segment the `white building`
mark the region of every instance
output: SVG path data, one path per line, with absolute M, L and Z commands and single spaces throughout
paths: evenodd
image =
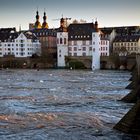
M 65 67 L 65 56 L 72 56 L 76 57 L 77 56 L 81 56 L 85 57 L 88 56 L 92 56 L 92 69 L 100 69 L 100 55 L 107 56 L 109 55 L 109 41 L 104 39 L 105 40 L 101 40 L 100 33 L 98 29 L 98 24 L 96 20 L 95 24 L 91 23 L 90 23 L 70 24 L 68 28 L 68 32 L 58 32 L 57 35 L 57 51 L 58 55 L 57 57 L 58 63 L 58 67 Z M 60 43 L 60 39 L 62 39 L 62 44 Z M 67 41 L 68 43 L 68 44 L 66 43 Z M 104 41 L 105 43 L 105 44 L 103 43 Z
M 35 35 L 33 33 L 29 32 L 24 32 L 16 33 L 18 32 L 13 32 L 11 33 L 0 33 L 0 57 L 6 56 L 8 55 L 12 55 L 16 57 L 30 57 L 34 54 L 40 55 L 41 51 L 41 46 L 39 41 Z

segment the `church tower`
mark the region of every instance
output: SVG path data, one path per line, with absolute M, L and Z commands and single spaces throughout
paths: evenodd
M 36 20 L 35 25 L 35 29 L 41 29 L 42 27 L 39 21 L 39 12 L 37 10 L 36 15 Z
M 49 28 L 47 21 L 46 23 L 47 15 L 46 17 L 46 12 L 44 12 L 43 21 L 42 28 L 47 29 Z

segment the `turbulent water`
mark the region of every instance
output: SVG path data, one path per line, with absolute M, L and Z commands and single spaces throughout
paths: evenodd
M 87 71 L 65 70 L 42 70 L 38 71 L 34 70 L 1 70 L 0 73 L 0 140 L 61 140 L 127 140 L 131 139 L 130 137 L 113 129 L 113 126 L 124 116 L 127 111 L 131 108 L 132 104 L 123 103 L 118 100 L 127 94 L 128 94 L 129 90 L 124 89 L 129 83 L 130 73 L 123 71 Z

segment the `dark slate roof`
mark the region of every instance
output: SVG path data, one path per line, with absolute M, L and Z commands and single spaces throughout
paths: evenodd
M 68 28 L 68 39 L 71 40 L 91 40 L 92 38 L 92 33 L 97 31 L 95 30 L 94 25 L 93 23 L 83 23 L 81 24 L 70 24 Z
M 19 33 L 23 33 L 27 38 L 28 39 L 32 39 L 32 41 L 36 41 L 37 39 L 36 35 L 34 33 L 26 31 L 22 32 L 18 32 L 12 33 L 0 33 L 0 41 L 2 42 L 6 42 L 4 41 L 9 42 L 11 42 L 15 39 L 21 34 Z
M 113 28 L 109 27 L 107 28 L 100 28 L 101 31 L 105 34 L 111 34 L 113 30 Z
M 140 40 L 140 35 L 134 35 L 130 36 L 132 35 L 128 35 L 126 36 L 116 36 L 114 40 L 114 42 L 138 42 L 139 38 Z
M 8 42 L 11 42 L 18 37 L 19 34 L 17 32 L 15 33 L 0 33 L 0 41 L 2 42 L 6 42 L 4 41 Z
M 57 31 L 54 29 L 34 29 L 29 31 L 33 32 L 37 37 L 42 37 L 51 36 L 56 37 L 57 35 Z
M 15 27 L 13 28 L 0 28 L 0 33 L 7 33 L 16 32 L 16 28 Z
M 123 26 L 121 27 L 108 27 L 100 28 L 101 31 L 105 34 L 111 34 L 111 33 L 113 30 L 114 29 L 117 34 L 120 35 L 131 35 L 138 34 L 138 33 L 140 29 L 140 27 L 138 26 Z
M 116 33 L 122 35 L 132 35 L 136 33 L 137 32 L 137 28 L 139 27 L 135 26 L 125 26 L 123 27 L 117 27 L 116 29 Z

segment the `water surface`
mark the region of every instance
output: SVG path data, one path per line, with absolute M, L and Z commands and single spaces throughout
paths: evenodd
M 20 140 L 24 140 L 28 139 L 33 140 L 114 140 L 131 139 L 131 137 L 112 129 L 115 124 L 124 116 L 127 111 L 131 108 L 132 104 L 123 103 L 119 101 L 122 97 L 130 92 L 124 88 L 129 84 L 130 73 L 125 71 L 94 71 L 96 72 L 88 71 L 64 70 L 42 70 L 38 71 L 34 70 L 1 70 L 0 73 L 0 139 L 5 140 L 12 140 L 16 139 Z

